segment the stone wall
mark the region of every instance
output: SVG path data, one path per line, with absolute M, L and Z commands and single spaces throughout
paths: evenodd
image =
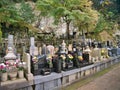
M 74 82 L 81 79 L 81 78 L 86 77 L 102 70 L 109 67 L 110 66 L 115 64 L 119 62 L 120 62 L 120 56 L 115 56 L 117 57 L 112 57 L 108 59 L 101 62 L 98 62 L 94 64 L 84 67 L 75 69 L 68 71 L 62 71 L 62 73 L 54 73 L 54 72 L 49 75 L 44 76 L 38 75 L 39 76 L 34 76 L 33 80 L 32 81 L 28 81 L 25 79 L 21 80 L 17 80 L 9 82 L 2 82 L 1 85 L 0 90 L 58 90 L 62 87 L 67 86 L 65 85 L 69 85 Z

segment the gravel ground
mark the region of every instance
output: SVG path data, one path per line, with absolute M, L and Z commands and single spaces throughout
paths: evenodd
M 118 66 L 107 73 L 102 76 L 98 78 L 97 78 L 89 83 L 83 86 L 78 88 L 77 90 L 120 90 L 120 65 Z

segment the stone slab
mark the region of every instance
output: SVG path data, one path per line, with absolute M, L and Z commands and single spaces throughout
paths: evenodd
M 77 73 L 74 74 L 70 75 L 69 76 L 69 82 L 71 83 L 76 80 L 76 75 Z
M 91 75 L 90 74 L 91 69 L 89 69 L 85 71 L 85 76 Z
M 67 71 L 63 71 L 62 74 L 63 77 L 66 76 L 76 73 L 81 71 L 81 69 L 79 68 L 77 69 L 75 69 Z
M 81 68 L 81 71 L 90 69 L 91 68 L 95 66 L 93 63 L 92 65 L 86 66 Z
M 52 80 L 61 78 L 62 76 L 62 74 L 61 73 L 57 74 L 59 73 L 53 73 L 55 72 L 51 73 L 50 75 L 42 76 L 43 75 L 34 76 L 34 84 L 37 84 L 47 82 Z
M 22 79 L 17 79 L 13 81 L 9 80 L 5 82 L 1 82 L 1 87 L 6 88 L 5 90 L 12 90 L 21 88 L 28 87 L 32 85 L 33 85 L 33 81 L 28 81 L 24 78 Z M 1 88 L 0 90 L 2 90 Z

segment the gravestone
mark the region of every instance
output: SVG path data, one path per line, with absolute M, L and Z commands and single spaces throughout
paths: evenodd
M 62 62 L 61 63 L 62 59 L 59 55 L 55 55 L 53 58 L 53 68 L 55 72 L 60 73 L 61 73 L 62 67 L 61 65 L 63 64 L 61 64 Z
M 47 48 L 46 44 L 43 44 L 41 51 L 42 56 L 43 55 L 45 55 L 49 54 L 48 48 Z
M 28 81 L 34 80 L 33 79 L 33 74 L 31 72 L 31 59 L 30 54 L 24 52 L 23 55 L 23 61 L 26 62 L 26 73 L 25 74 Z
M 39 55 L 41 55 L 42 51 L 42 49 L 43 48 L 39 47 L 39 53 L 38 51 Z
M 100 60 L 101 58 L 101 51 L 98 47 L 97 49 L 97 45 L 94 46 L 96 47 L 92 50 L 91 55 L 91 57 L 95 58 L 95 61 L 92 62 L 96 62 Z
M 53 45 L 48 45 L 47 48 L 51 56 L 52 55 L 53 57 L 55 50 Z
M 34 42 L 34 37 L 31 37 L 30 40 L 30 55 L 34 56 L 35 45 Z
M 12 44 L 14 43 L 13 40 L 13 35 L 9 35 L 8 38 L 8 47 L 12 47 L 12 49 L 14 45 Z
M 79 67 L 78 52 L 76 42 L 74 41 L 72 45 L 72 49 L 73 61 L 73 66 L 75 67 Z
M 35 46 L 35 44 L 34 37 L 31 37 L 30 40 L 30 55 L 33 56 L 37 56 L 38 54 L 38 47 Z
M 14 46 L 14 44 L 13 35 L 8 35 L 8 47 L 11 47 L 13 49 L 13 53 L 16 54 L 16 50 Z M 7 52 L 6 51 L 6 53 L 7 53 Z
M 37 56 L 38 56 L 38 47 L 34 47 L 34 55 Z
M 112 55 L 113 56 L 117 56 L 117 48 L 113 48 L 111 51 Z
M 40 75 L 41 73 L 41 71 L 44 67 L 45 69 L 45 62 L 46 56 L 45 55 L 41 55 L 35 58 L 31 58 L 33 59 L 37 59 L 38 60 L 34 63 L 32 59 L 31 64 L 31 68 L 32 66 L 31 70 L 34 75 Z
M 90 55 L 91 51 L 89 47 L 90 46 L 86 46 L 86 49 L 83 50 L 83 60 L 88 63 L 91 62 L 91 53 Z

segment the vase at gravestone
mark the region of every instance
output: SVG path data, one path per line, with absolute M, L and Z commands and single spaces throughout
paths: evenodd
M 1 81 L 4 82 L 8 80 L 8 76 L 7 72 L 5 73 L 1 73 L 0 78 L 1 76 Z

